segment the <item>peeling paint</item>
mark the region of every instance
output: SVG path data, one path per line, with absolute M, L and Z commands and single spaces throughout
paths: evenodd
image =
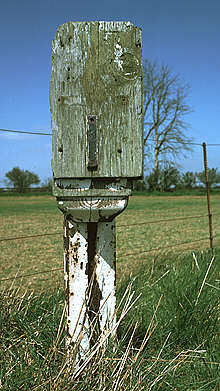
M 100 303 L 100 327 L 102 331 L 105 330 L 105 332 L 112 328 L 115 324 L 116 320 L 115 307 L 116 303 L 115 280 L 116 276 L 115 263 L 115 252 L 116 248 L 115 233 L 115 223 L 114 221 L 110 223 L 99 223 L 97 236 L 98 236 L 97 246 L 99 250 L 97 257 L 97 263 L 96 272 L 99 288 L 102 293 L 102 297 Z
M 127 207 L 128 201 L 128 196 L 123 198 L 117 197 L 99 197 L 89 198 L 87 197 L 83 198 L 79 198 L 79 197 L 74 200 L 69 200 L 63 199 L 62 201 L 58 200 L 58 207 L 63 213 L 67 215 L 71 215 L 74 222 L 90 222 L 111 221 Z
M 123 61 L 121 58 L 121 57 L 123 53 L 123 50 L 120 44 L 116 44 L 114 53 L 115 55 L 114 61 L 118 66 L 119 70 L 123 70 L 123 65 L 122 67 Z
M 82 223 L 79 225 L 74 225 L 68 217 L 65 224 L 66 228 L 67 241 L 69 244 L 68 249 L 66 249 L 64 256 L 65 267 L 64 268 L 65 272 L 64 277 L 65 282 L 66 298 L 67 326 L 67 346 L 70 357 L 75 344 L 79 343 L 79 348 L 77 354 L 77 360 L 79 361 L 84 359 L 89 349 L 89 321 L 87 311 L 86 298 L 88 294 L 88 277 L 86 273 L 88 266 L 88 261 L 87 250 L 88 240 L 87 223 Z
M 136 178 L 141 178 L 143 173 L 143 137 L 141 43 L 141 30 L 129 22 L 69 22 L 59 27 L 52 48 L 52 70 L 50 86 L 51 123 L 53 131 L 53 194 L 57 197 L 58 207 L 64 214 L 64 279 L 65 283 L 67 347 L 70 363 L 75 366 L 85 359 L 92 345 L 115 325 L 116 319 L 115 311 L 116 299 L 115 290 L 116 282 L 116 252 L 115 217 L 125 210 L 130 193 L 129 184 Z
M 78 201 L 69 201 L 72 206 L 71 214 L 64 213 L 65 217 L 64 232 L 64 275 L 66 298 L 67 330 L 67 347 L 70 360 L 73 355 L 74 348 L 78 347 L 76 359 L 77 364 L 84 359 L 92 344 L 103 334 L 113 327 L 116 321 L 115 308 L 116 301 L 115 286 L 116 273 L 115 268 L 116 246 L 114 213 L 120 213 L 127 204 L 127 200 L 112 200 L 108 199 L 108 204 L 112 206 L 112 209 L 108 209 L 108 222 L 88 222 L 88 215 L 86 216 L 81 213 L 81 218 L 82 222 L 76 222 L 77 206 Z M 101 213 L 104 213 L 105 203 L 102 199 L 95 199 L 85 204 L 89 211 L 92 207 L 94 213 L 96 213 L 100 220 Z M 91 328 L 95 330 L 91 337 Z

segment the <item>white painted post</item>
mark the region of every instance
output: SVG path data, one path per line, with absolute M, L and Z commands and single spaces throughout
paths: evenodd
M 143 133 L 141 31 L 129 22 L 100 22 L 69 22 L 59 27 L 53 45 L 52 71 L 50 88 L 51 118 L 53 137 L 53 193 L 57 199 L 59 209 L 64 213 L 64 269 L 67 321 L 67 347 L 71 363 L 77 366 L 88 354 L 90 348 L 100 336 L 111 330 L 116 321 L 115 312 L 116 297 L 115 293 L 116 253 L 115 226 L 115 217 L 126 208 L 132 182 L 143 176 Z
M 92 337 L 97 334 L 98 329 L 99 334 L 103 334 L 113 328 L 116 320 L 115 311 L 116 296 L 115 291 L 115 252 L 116 248 L 115 237 L 115 222 L 85 223 L 74 223 L 71 219 L 67 218 L 65 222 L 65 241 L 64 272 L 65 285 L 67 298 L 67 341 L 68 349 L 75 348 L 75 344 L 80 343 L 77 350 L 78 360 L 85 358 L 90 346 L 91 329 L 94 329 Z

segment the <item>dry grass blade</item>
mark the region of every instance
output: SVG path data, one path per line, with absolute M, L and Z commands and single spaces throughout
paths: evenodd
M 195 349 L 196 350 L 191 350 L 183 351 L 181 352 L 177 355 L 165 366 L 161 372 L 155 379 L 151 384 L 148 390 L 149 391 L 151 391 L 156 384 L 169 372 L 174 371 L 185 361 L 187 360 L 189 356 L 193 356 L 193 354 L 204 353 L 204 351 L 199 351 Z
M 220 288 L 217 287 L 213 285 L 206 282 L 205 281 L 205 285 L 209 286 L 218 290 L 220 290 Z
M 135 304 L 139 298 L 140 296 L 141 295 L 137 296 L 131 303 L 134 293 L 133 291 L 127 299 L 126 297 L 126 301 L 123 309 L 119 319 L 113 326 L 111 329 L 106 332 L 102 333 L 102 334 L 99 339 L 99 342 L 98 342 L 92 347 L 88 353 L 88 356 L 78 369 L 76 371 L 73 376 L 74 379 L 78 378 L 91 361 L 93 357 L 94 357 L 101 347 L 105 348 L 106 342 L 111 335 L 114 335 L 119 325 L 126 315 Z M 130 287 L 129 285 L 129 289 L 126 290 L 126 292 L 130 292 Z
M 216 257 L 212 257 L 211 261 L 209 265 L 206 273 L 200 288 L 195 304 L 195 307 L 198 303 L 198 301 L 201 294 L 207 278 L 212 265 L 215 258 Z
M 60 321 L 58 329 L 56 338 L 55 342 L 55 346 L 57 346 L 59 342 L 60 338 L 62 334 L 62 332 L 64 328 L 64 322 L 63 322 L 66 310 L 66 304 L 65 302 L 64 307 Z
M 143 350 L 146 344 L 149 339 L 151 334 L 150 331 L 152 328 L 153 322 L 159 307 L 162 299 L 162 295 L 161 295 L 158 302 L 155 310 L 149 325 L 144 337 L 144 338 L 137 354 L 134 361 L 136 362 L 140 354 Z
M 118 372 L 116 373 L 117 379 L 115 383 L 113 391 L 116 391 L 118 386 L 119 385 L 119 390 L 121 384 L 124 380 L 124 377 L 122 377 L 121 382 L 120 379 L 120 377 L 125 365 L 128 358 L 128 357 L 130 350 L 134 335 L 138 325 L 138 322 L 136 322 L 134 329 L 131 336 L 127 347 L 123 357 L 121 360 L 121 363 Z M 119 384 L 119 380 L 120 382 L 120 384 Z M 126 374 L 125 375 L 126 377 Z
M 171 333 L 172 332 L 170 332 L 167 337 L 164 343 L 163 344 L 163 345 L 158 354 L 158 355 L 153 363 L 148 369 L 148 371 L 151 371 L 152 369 L 160 359 L 160 357 L 166 345 L 168 340 L 169 340 Z
M 193 254 L 193 258 L 195 262 L 195 264 L 198 270 L 200 270 L 199 265 L 195 254 L 193 251 L 192 256 Z
M 169 270 L 167 270 L 161 277 L 154 282 L 151 286 L 152 287 L 155 285 L 163 278 L 171 271 Z

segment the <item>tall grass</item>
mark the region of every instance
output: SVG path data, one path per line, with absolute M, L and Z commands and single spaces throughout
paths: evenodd
M 70 373 L 65 354 L 63 313 L 64 301 L 63 292 L 45 292 L 41 294 L 31 293 L 19 294 L 18 290 L 12 289 L 1 293 L 1 306 L 0 319 L 1 325 L 0 390 L 82 391 L 97 390 L 108 391 L 175 390 L 184 391 L 220 390 L 220 306 L 219 302 L 220 284 L 219 251 L 214 258 L 209 253 L 178 257 L 170 254 L 162 259 L 155 259 L 147 269 L 144 264 L 137 270 L 136 275 L 119 282 L 117 289 L 118 298 L 117 313 L 117 337 L 110 338 L 111 332 L 98 340 L 89 353 L 85 362 L 80 364 L 76 371 Z M 110 342 L 106 345 L 106 337 Z

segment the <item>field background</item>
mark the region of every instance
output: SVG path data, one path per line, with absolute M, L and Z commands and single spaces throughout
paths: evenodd
M 120 281 L 122 277 L 136 272 L 138 268 L 144 266 L 149 267 L 162 256 L 165 260 L 175 251 L 176 256 L 184 252 L 207 249 L 209 245 L 209 237 L 206 195 L 196 196 L 152 196 L 142 195 L 130 197 L 127 209 L 116 219 L 117 233 L 117 280 Z M 37 195 L 8 196 L 0 195 L 0 239 L 54 233 L 54 235 L 11 240 L 0 241 L 0 278 L 1 290 L 8 288 L 13 283 L 14 287 L 18 286 L 27 289 L 47 290 L 56 287 L 63 287 L 63 239 L 62 235 L 63 227 L 63 215 L 58 209 L 54 197 L 47 195 Z M 213 216 L 214 240 L 214 247 L 220 246 L 220 195 L 212 195 L 211 204 Z M 26 277 L 21 279 L 5 281 L 6 278 L 51 270 L 59 268 L 62 270 Z M 204 216 L 196 218 L 188 218 L 192 216 Z M 182 217 L 184 220 L 174 220 Z
M 117 320 L 126 312 L 126 316 L 119 322 L 116 339 L 111 340 L 109 344 L 103 344 L 95 356 L 91 355 L 92 365 L 87 366 L 86 373 L 74 380 L 68 372 L 65 344 L 65 320 L 62 316 L 64 305 L 63 274 L 63 240 L 62 235 L 63 217 L 57 208 L 55 199 L 50 196 L 1 196 L 0 195 L 0 309 L 0 334 L 1 338 L 0 361 L 0 389 L 15 391 L 90 391 L 100 389 L 104 391 L 138 391 L 142 390 L 157 391 L 220 391 L 220 335 L 219 331 L 220 311 L 219 299 L 220 281 L 220 252 L 219 195 L 212 195 L 212 204 L 214 233 L 215 257 L 209 252 L 209 238 L 206 196 L 131 196 L 127 210 L 117 218 Z M 54 235 L 8 240 L 1 239 L 45 234 L 54 233 Z M 57 271 L 31 275 L 57 268 L 61 270 Z M 29 274 L 29 277 L 13 279 L 17 276 Z M 195 218 L 189 216 L 204 216 Z

